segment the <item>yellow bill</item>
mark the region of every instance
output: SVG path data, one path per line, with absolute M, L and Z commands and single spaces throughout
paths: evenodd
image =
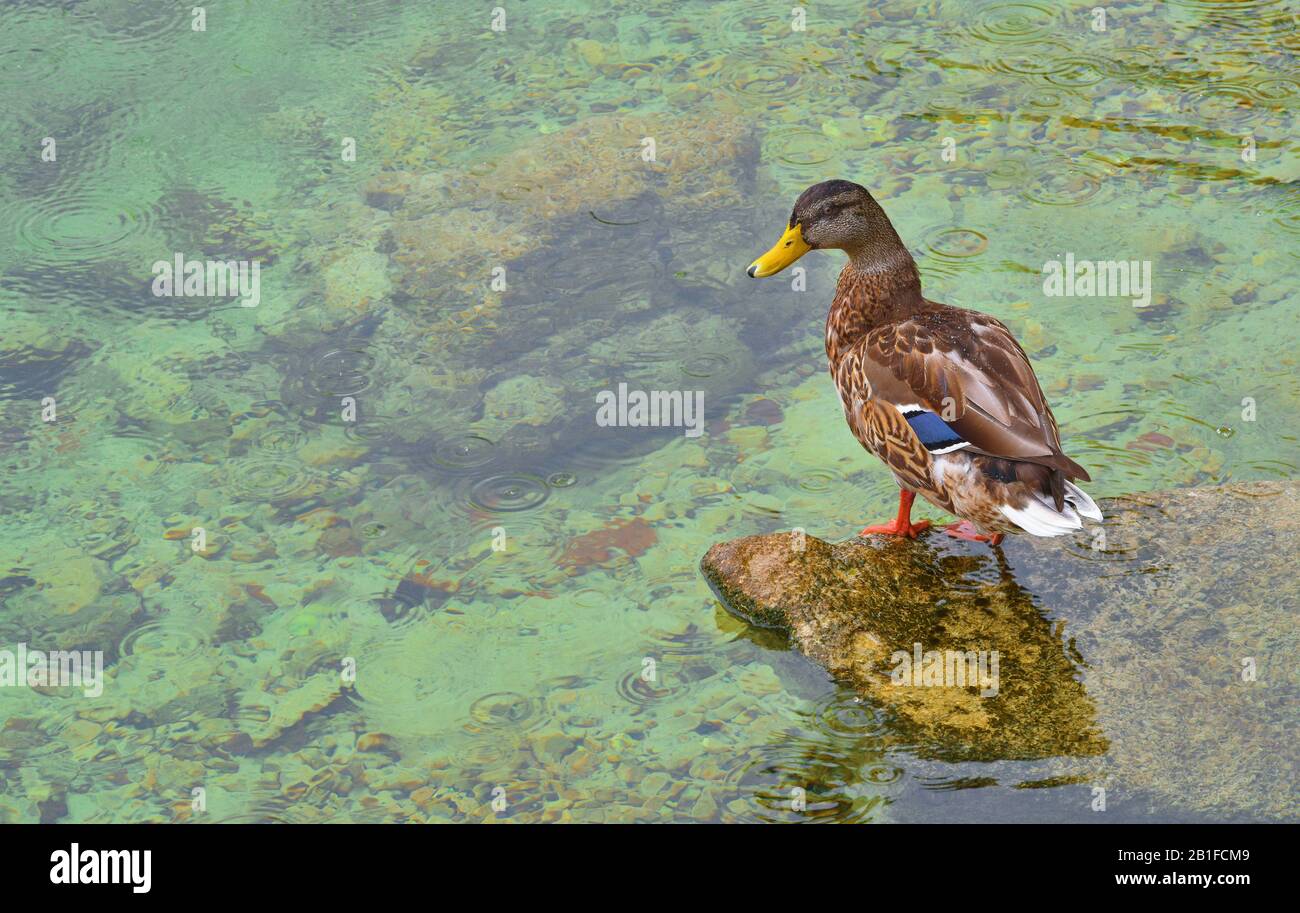
M 747 273 L 750 277 L 761 278 L 774 275 L 791 265 L 812 248 L 802 238 L 801 224 L 798 223 L 787 229 L 778 242 L 767 252 L 753 262 L 747 269 Z

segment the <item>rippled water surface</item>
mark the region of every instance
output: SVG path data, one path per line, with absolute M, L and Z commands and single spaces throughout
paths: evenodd
M 508 4 L 503 25 L 483 8 L 378 0 L 272 4 L 211 0 L 197 32 L 187 3 L 15 1 L 0 5 L 0 416 L 0 646 L 104 651 L 104 692 L 0 688 L 0 819 L 86 821 L 846 820 L 1089 819 L 1087 789 L 1050 783 L 1037 763 L 946 764 L 920 757 L 881 714 L 766 634 L 728 617 L 698 574 L 698 559 L 715 540 L 797 526 L 834 541 L 893 512 L 894 481 L 849 435 L 823 364 L 822 327 L 842 255 L 809 255 L 805 289 L 745 278 L 744 267 L 776 239 L 800 190 L 829 176 L 856 180 L 875 192 L 918 261 L 929 297 L 994 313 L 1020 337 L 1054 406 L 1068 453 L 1092 471 L 1094 496 L 1297 476 L 1296 270 L 1300 241 L 1296 8 L 1280 0 L 1112 4 L 1102 31 L 1089 6 L 1045 2 L 815 3 L 795 29 L 790 3 L 713 2 Z M 596 425 L 597 392 L 629 389 L 703 391 L 705 433 Z M 1152 299 L 1046 297 L 1041 265 L 1065 258 L 1151 261 Z M 180 255 L 260 264 L 260 300 L 153 294 L 151 265 Z M 1115 818 L 1188 819 L 1175 797 L 1120 789 Z

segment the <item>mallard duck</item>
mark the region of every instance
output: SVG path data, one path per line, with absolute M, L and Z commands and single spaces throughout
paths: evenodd
M 1087 472 L 1062 452 L 1057 425 L 1024 350 L 1001 322 L 985 314 L 926 300 L 915 263 L 879 204 L 863 186 L 844 180 L 830 180 L 809 187 L 798 197 L 781 240 L 747 268 L 749 277 L 774 276 L 814 249 L 842 249 L 850 257 L 839 277 L 826 325 L 826 353 L 849 427 L 861 445 L 886 463 L 901 489 L 897 518 L 861 531 L 914 538 L 931 524 L 910 521 L 915 494 L 961 520 L 945 528 L 954 537 L 999 544 L 1006 532 L 1023 531 L 1039 536 L 1056 536 L 1082 528 L 1082 518 L 1102 520 L 1100 509 L 1073 480 L 1091 481 Z

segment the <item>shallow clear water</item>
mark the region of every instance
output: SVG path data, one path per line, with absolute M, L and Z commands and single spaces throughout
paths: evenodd
M 1091 470 L 1093 496 L 1297 475 L 1296 274 L 1300 211 L 1294 125 L 1300 102 L 1295 9 L 1270 0 L 1111 5 L 1104 32 L 1085 8 L 1053 3 L 816 3 L 796 31 L 788 3 L 508 4 L 502 31 L 484 9 L 393 2 L 207 3 L 205 31 L 193 31 L 189 4 L 67 1 L 0 6 L 0 413 L 0 642 L 105 652 L 104 694 L 0 688 L 0 817 L 21 821 L 250 820 L 1089 820 L 1086 791 L 1014 788 L 1043 778 L 1035 762 L 956 766 L 918 759 L 880 717 L 770 635 L 750 630 L 721 611 L 696 566 L 714 540 L 796 526 L 834 540 L 892 513 L 895 483 L 849 434 L 823 364 L 822 329 L 841 255 L 810 254 L 806 290 L 746 279 L 743 268 L 777 238 L 801 189 L 835 175 L 870 187 L 917 258 L 929 297 L 994 313 L 1020 337 L 1053 404 L 1067 452 Z M 706 433 L 596 425 L 597 392 L 631 389 L 704 391 Z M 259 262 L 261 300 L 154 295 L 152 264 L 175 257 Z M 1042 264 L 1065 258 L 1151 261 L 1152 298 L 1045 296 Z M 1186 820 L 1176 800 L 1130 792 L 1109 819 Z M 809 789 L 808 813 L 788 809 L 793 786 Z

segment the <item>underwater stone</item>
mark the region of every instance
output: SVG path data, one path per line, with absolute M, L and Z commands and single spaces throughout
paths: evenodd
M 670 211 L 693 211 L 706 199 L 716 208 L 721 201 L 742 203 L 753 185 L 757 136 L 749 120 L 706 108 L 687 117 L 653 113 L 602 115 L 586 118 L 558 133 L 533 139 L 502 156 L 487 175 L 466 174 L 460 187 L 453 188 L 453 197 L 475 203 L 502 197 L 504 188 L 513 207 L 531 217 L 547 220 L 585 211 L 593 205 L 632 198 L 650 189 L 661 189 Z M 645 138 L 656 139 L 654 159 L 643 154 Z M 571 181 L 574 174 L 583 174 L 583 181 Z
M 64 351 L 72 342 L 70 327 L 57 321 L 43 320 L 31 315 L 6 310 L 4 314 L 5 330 L 4 340 L 0 341 L 0 353 L 10 354 L 23 350 L 57 353 Z
M 92 645 L 115 644 L 138 620 L 141 609 L 137 598 L 109 598 L 103 594 L 114 579 L 108 565 L 79 549 L 57 546 L 47 542 L 31 545 L 11 541 L 0 547 L 0 604 L 5 610 L 0 620 L 0 633 L 8 643 L 26 642 L 33 649 L 89 649 Z
M 1291 662 L 1300 644 L 1296 615 L 1300 482 L 1261 482 L 1146 494 L 1104 501 L 1105 524 L 1064 540 L 1010 536 L 999 552 L 932 531 L 916 541 L 858 538 L 835 544 L 782 532 L 716 543 L 702 560 L 702 571 L 730 612 L 755 625 L 784 630 L 794 647 L 891 714 L 893 734 L 923 756 L 956 762 L 1054 758 L 1062 776 L 1083 774 L 1085 783 L 1116 783 L 1182 812 L 1252 819 L 1300 817 L 1295 780 Z M 924 651 L 997 651 L 1000 657 L 997 696 L 980 697 L 977 688 L 897 682 L 894 673 L 918 642 Z M 1248 682 L 1242 668 L 1254 661 L 1257 679 Z
M 389 262 L 387 256 L 374 250 L 355 249 L 344 251 L 323 269 L 325 288 L 324 306 L 333 314 L 349 316 L 362 313 L 389 294 L 391 286 L 388 276 Z
M 690 118 L 659 114 L 600 115 L 584 119 L 552 135 L 536 135 L 493 160 L 486 174 L 472 168 L 448 175 L 445 184 L 430 185 L 404 173 L 385 177 L 386 185 L 372 184 L 367 192 L 402 187 L 404 205 L 393 212 L 392 233 L 396 286 L 416 299 L 443 300 L 456 290 L 464 300 L 479 300 L 491 269 L 568 238 L 572 218 L 595 224 L 590 213 L 652 193 L 665 202 L 667 215 L 678 219 L 748 202 L 753 194 L 758 138 L 748 120 L 718 111 L 696 111 Z M 654 160 L 644 160 L 642 140 L 655 139 Z
M 482 430 L 500 435 L 511 426 L 520 423 L 538 426 L 547 425 L 566 414 L 565 388 L 556 378 L 519 374 L 502 380 L 485 392 L 483 398 L 484 420 L 480 425 Z

